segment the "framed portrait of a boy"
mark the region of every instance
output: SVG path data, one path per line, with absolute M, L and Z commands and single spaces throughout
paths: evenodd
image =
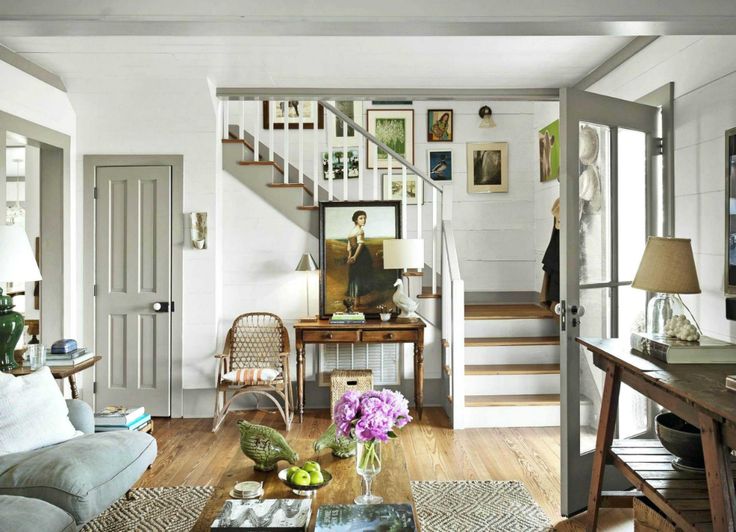
M 393 285 L 400 275 L 400 270 L 385 270 L 383 264 L 383 240 L 401 238 L 401 203 L 397 201 L 345 201 L 340 202 L 320 202 L 320 317 L 326 319 L 336 312 L 345 311 L 347 299 L 352 304 L 354 311 L 363 312 L 368 317 L 378 317 L 378 305 L 393 306 L 392 299 L 395 289 Z

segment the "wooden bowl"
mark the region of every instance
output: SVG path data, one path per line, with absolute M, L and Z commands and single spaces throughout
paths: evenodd
M 704 461 L 700 430 L 696 427 L 688 423 L 671 412 L 664 412 L 657 415 L 655 419 L 656 433 L 664 448 L 677 457 L 673 462 L 674 468 L 692 470 L 704 470 Z

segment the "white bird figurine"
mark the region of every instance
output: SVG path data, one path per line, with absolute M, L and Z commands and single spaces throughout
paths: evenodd
M 416 321 L 419 317 L 415 312 L 419 304 L 406 295 L 403 290 L 403 283 L 401 279 L 397 279 L 393 286 L 397 287 L 392 299 L 396 306 L 401 309 L 401 313 L 398 319 L 403 319 L 409 321 Z

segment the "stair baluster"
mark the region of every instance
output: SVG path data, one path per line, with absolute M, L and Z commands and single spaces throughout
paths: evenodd
M 240 116 L 239 126 L 240 132 L 240 138 L 245 141 L 245 133 L 246 115 L 246 111 L 245 107 L 246 105 L 245 101 L 243 97 L 239 98 Z
M 372 142 L 371 147 L 373 151 L 373 159 L 374 163 L 373 172 L 373 200 L 380 200 L 379 191 L 378 168 L 378 146 Z
M 364 143 L 357 140 L 358 135 L 356 131 L 355 137 L 358 144 L 358 201 L 363 201 L 363 182 L 364 172 L 363 168 L 364 164 Z
M 319 135 L 317 124 L 315 124 L 312 131 L 313 151 L 313 172 L 312 176 L 313 184 L 313 205 L 317 206 L 319 202 L 320 179 L 322 174 L 322 170 L 319 157 L 318 145 Z M 313 101 L 315 112 L 318 114 L 319 105 L 317 101 Z
M 334 195 L 334 191 L 333 189 L 334 185 L 333 181 L 334 177 L 333 158 L 332 133 L 331 132 L 333 125 L 333 121 L 328 119 L 325 125 L 325 130 L 327 138 L 327 151 L 328 173 L 327 177 L 328 179 L 328 201 L 333 201 Z
M 268 115 L 268 124 L 267 124 L 269 132 L 269 161 L 275 162 L 274 155 L 274 130 L 273 125 L 275 117 L 275 106 L 273 100 L 269 100 L 268 103 L 269 112 Z
M 254 115 L 255 119 L 253 132 L 254 138 L 254 147 L 253 160 L 257 163 L 260 159 L 260 136 L 262 115 L 261 104 L 260 100 L 255 100 L 255 113 Z
M 349 160 L 348 147 L 348 137 L 347 132 L 348 124 L 342 119 L 343 147 L 343 200 L 346 201 L 349 199 L 348 186 Z
M 282 158 L 284 163 L 283 170 L 283 183 L 290 183 L 290 110 L 290 101 L 287 100 L 283 103 L 285 107 L 283 112 L 284 116 L 284 153 Z
M 298 150 L 299 148 L 298 157 L 298 183 L 303 184 L 304 182 L 304 175 L 303 171 L 304 161 L 304 137 L 303 133 L 304 127 L 303 115 L 304 107 L 300 101 L 300 110 L 298 120 Z

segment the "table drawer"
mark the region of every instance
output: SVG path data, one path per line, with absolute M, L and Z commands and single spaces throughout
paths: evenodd
M 318 343 L 355 343 L 359 342 L 359 332 L 354 330 L 333 330 L 329 331 L 325 330 L 313 330 L 309 331 L 304 331 L 303 336 L 305 342 Z
M 363 331 L 362 337 L 362 341 L 367 343 L 376 342 L 415 342 L 417 338 L 417 335 L 415 331 L 401 330 L 382 330 L 380 331 Z

